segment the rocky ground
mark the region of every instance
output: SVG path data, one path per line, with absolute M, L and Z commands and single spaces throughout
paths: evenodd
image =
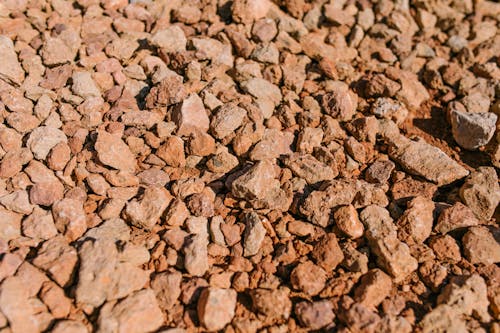
M 179 332 L 399 332 L 500 332 L 500 231 L 496 212 L 500 197 L 497 169 L 500 165 L 500 134 L 497 123 L 500 112 L 500 3 L 482 0 L 273 0 L 159 0 L 1 0 L 0 9 L 0 332 L 112 333 Z

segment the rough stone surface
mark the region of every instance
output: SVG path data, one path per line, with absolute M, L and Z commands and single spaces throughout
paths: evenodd
M 133 172 L 135 170 L 136 166 L 135 156 L 130 149 L 122 140 L 119 135 L 107 133 L 109 132 L 99 131 L 95 145 L 99 160 L 99 161 L 106 165 L 110 166 L 121 171 Z
M 489 220 L 493 215 L 500 201 L 500 186 L 498 183 L 498 177 L 494 168 L 490 167 L 480 167 L 467 178 L 464 184 L 460 189 L 460 196 L 465 204 L 473 211 L 476 216 L 482 219 Z
M 198 315 L 204 327 L 210 331 L 217 331 L 223 329 L 233 318 L 235 314 L 237 292 L 231 289 L 226 289 L 208 288 L 203 290 L 197 305 Z
M 403 140 L 390 148 L 389 153 L 390 157 L 394 160 L 410 173 L 423 177 L 430 181 L 434 182 L 440 186 L 449 184 L 468 175 L 468 171 L 453 160 L 438 148 L 422 141 L 412 141 L 404 138 Z
M 452 133 L 455 140 L 460 146 L 466 149 L 471 150 L 477 149 L 487 144 L 492 138 L 494 134 L 496 126 L 497 115 L 489 112 L 483 113 L 475 113 L 463 112 L 456 110 L 452 110 L 450 114 L 452 129 Z

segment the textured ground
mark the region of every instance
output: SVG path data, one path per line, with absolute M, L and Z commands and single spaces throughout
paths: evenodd
M 0 333 L 54 332 L 58 333 L 235 332 L 449 332 L 500 333 L 500 229 L 498 223 L 500 149 L 497 119 L 500 112 L 500 3 L 481 0 L 337 0 L 132 0 L 1 0 L 0 5 L 0 275 Z

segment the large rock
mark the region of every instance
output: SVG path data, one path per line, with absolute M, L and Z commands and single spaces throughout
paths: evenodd
M 452 110 L 450 113 L 450 117 L 452 129 L 452 133 L 455 140 L 460 146 L 468 150 L 474 150 L 487 144 L 494 135 L 496 127 L 497 115 L 490 112 L 475 113 L 469 112 L 462 112 L 458 110 Z
M 97 139 L 95 144 L 95 148 L 99 159 L 103 164 L 107 165 L 119 170 L 131 172 L 134 172 L 137 164 L 134 155 L 126 143 L 124 143 L 119 135 L 110 133 L 103 131 L 98 131 Z
M 401 136 L 397 142 L 389 148 L 389 156 L 403 167 L 407 171 L 412 174 L 424 177 L 428 180 L 433 182 L 440 186 L 449 184 L 468 175 L 468 171 L 452 159 L 441 150 L 423 141 L 412 141 Z
M 469 316 L 473 315 L 482 322 L 489 322 L 492 318 L 488 312 L 489 301 L 487 294 L 487 287 L 484 279 L 479 274 L 474 274 L 470 276 L 460 276 L 453 279 L 443 289 L 437 300 L 437 304 L 446 304 L 460 314 Z
M 21 66 L 18 60 L 14 47 L 12 40 L 6 36 L 0 34 L 0 64 L 2 64 L 0 67 L 0 79 L 4 80 L 10 83 L 13 83 L 20 86 L 24 79 L 24 71 Z

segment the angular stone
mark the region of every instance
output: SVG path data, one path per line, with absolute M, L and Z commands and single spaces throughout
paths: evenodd
M 291 283 L 293 288 L 301 291 L 311 296 L 315 296 L 321 292 L 325 286 L 326 280 L 326 273 L 323 269 L 309 261 L 307 261 L 296 266 L 291 273 L 290 278 Z
M 192 94 L 183 100 L 182 104 L 174 108 L 172 115 L 172 119 L 177 126 L 177 135 L 182 136 L 186 136 L 193 133 L 195 130 L 199 130 L 203 132 L 207 132 L 210 125 L 210 121 L 207 114 L 202 99 L 196 94 Z
M 495 264 L 500 262 L 500 245 L 490 231 L 485 227 L 473 227 L 468 229 L 467 233 L 462 237 L 462 243 L 464 254 L 468 261 L 474 264 L 481 264 L 488 265 Z
M 354 299 L 358 302 L 362 304 L 367 307 L 371 307 L 376 308 L 390 293 L 393 285 L 391 277 L 379 269 L 376 268 L 371 270 L 367 273 L 361 277 L 359 286 L 355 288 L 354 295 Z
M 69 246 L 66 239 L 62 236 L 57 236 L 43 243 L 36 256 L 33 261 L 33 264 L 43 270 L 60 286 L 64 288 L 71 282 L 73 276 L 73 272 L 78 260 L 77 252 L 73 247 Z
M 279 181 L 275 179 L 274 165 L 269 161 L 260 161 L 253 166 L 245 173 L 233 181 L 231 186 L 232 194 L 236 197 L 247 200 L 258 199 L 264 199 L 275 193 L 279 189 L 280 185 Z
M 0 66 L 0 79 L 7 81 L 7 82 L 15 84 L 19 86 L 23 82 L 24 78 L 24 72 L 18 60 L 12 40 L 4 35 L 0 35 L 0 48 L 3 52 L 0 52 L 0 62 L 3 66 Z
M 244 238 L 244 256 L 252 256 L 257 254 L 260 248 L 266 234 L 266 230 L 259 215 L 253 212 L 246 214 L 245 221 L 246 219 Z
M 283 287 L 276 289 L 266 289 L 258 288 L 250 290 L 250 295 L 252 299 L 253 308 L 259 313 L 264 315 L 271 320 L 277 320 L 288 319 L 291 313 L 292 303 L 290 299 L 290 290 Z
M 73 84 L 72 85 L 72 90 L 74 94 L 79 96 L 85 99 L 92 97 L 100 97 L 101 93 L 90 72 L 83 71 L 81 72 L 73 72 L 72 77 Z
M 434 220 L 433 213 L 435 206 L 433 201 L 424 197 L 418 196 L 413 199 L 407 204 L 407 208 L 401 217 L 397 220 L 398 229 L 398 238 L 409 244 L 417 244 L 422 243 L 431 235 Z
M 21 225 L 22 215 L 5 209 L 0 206 L 0 221 L 2 221 L 2 226 L 0 229 L 0 240 L 7 242 L 13 239 L 15 239 L 21 236 Z
M 457 313 L 470 316 L 473 315 L 484 323 L 491 321 L 491 317 L 488 311 L 489 302 L 487 294 L 487 287 L 484 279 L 477 273 L 470 276 L 461 276 L 457 277 L 444 287 L 437 299 L 437 304 L 446 304 L 456 311 Z
M 175 25 L 172 25 L 156 32 L 150 39 L 151 43 L 155 46 L 161 48 L 164 52 L 168 53 L 183 52 L 186 48 L 187 40 L 183 30 L 179 27 Z
M 71 242 L 77 239 L 84 234 L 87 228 L 86 217 L 82 202 L 75 199 L 65 198 L 53 204 L 52 211 L 55 225 L 59 232 L 61 233 Z
M 218 331 L 223 329 L 232 320 L 235 315 L 237 295 L 236 291 L 232 289 L 222 289 L 210 287 L 203 290 L 200 295 L 197 306 L 198 316 L 203 326 L 210 331 Z
M 457 229 L 478 225 L 479 221 L 475 216 L 472 210 L 460 202 L 456 202 L 456 203 L 449 207 L 443 209 L 438 218 L 438 220 L 434 228 L 438 232 L 444 234 Z
M 500 186 L 498 183 L 498 177 L 496 171 L 493 167 L 480 167 L 472 173 L 466 180 L 464 184 L 460 189 L 460 196 L 462 200 L 475 214 L 479 218 L 489 220 L 493 215 L 500 201 Z
M 119 135 L 109 133 L 101 130 L 102 131 L 98 131 L 97 139 L 94 145 L 99 159 L 104 164 L 110 166 L 121 171 L 135 172 L 136 162 L 135 157 L 128 145 L 124 143 Z
M 298 303 L 295 307 L 295 313 L 302 325 L 312 330 L 318 330 L 330 324 L 332 324 L 335 317 L 335 315 L 333 311 L 333 307 L 331 302 L 327 300 L 313 302 L 312 303 L 306 302 L 302 302 Z
M 277 158 L 283 155 L 288 155 L 292 153 L 292 151 L 290 147 L 294 141 L 294 137 L 292 133 L 279 131 L 275 129 L 266 129 L 262 138 L 259 142 L 255 144 L 249 155 L 250 159 L 254 161 Z
M 231 104 L 223 104 L 217 111 L 213 117 L 210 126 L 211 131 L 216 138 L 221 139 L 231 134 L 242 125 L 244 119 L 247 114 L 245 110 L 235 105 Z
M 102 308 L 99 315 L 97 332 L 101 333 L 114 332 L 126 332 L 145 333 L 157 331 L 163 323 L 164 317 L 154 293 L 151 289 L 144 289 L 135 292 L 119 302 L 108 302 Z
M 88 330 L 86 326 L 82 323 L 77 321 L 71 320 L 61 320 L 56 323 L 52 329 L 52 333 L 88 333 Z
M 351 91 L 346 88 L 341 87 L 336 88 L 322 97 L 322 106 L 326 113 L 336 119 L 340 121 L 347 121 L 352 119 L 356 111 L 358 102 L 357 101 L 357 95 Z
M 305 179 L 308 184 L 315 184 L 322 181 L 331 180 L 337 176 L 334 172 L 332 168 L 325 164 L 319 161 L 311 155 L 307 154 L 301 155 L 295 154 L 284 159 L 284 164 L 291 169 L 294 174 L 299 177 Z
M 365 235 L 373 252 L 377 257 L 379 266 L 392 275 L 397 283 L 401 281 L 407 276 L 418 268 L 418 263 L 416 259 L 411 256 L 409 247 L 404 243 L 397 239 L 397 230 L 387 210 L 378 206 L 372 205 L 365 208 L 360 214 L 360 218 L 366 229 Z
M 168 106 L 182 102 L 187 96 L 187 92 L 184 86 L 183 81 L 183 77 L 179 75 L 178 76 L 175 72 L 171 72 L 165 75 L 168 76 L 160 81 L 156 86 L 152 88 L 150 92 L 146 98 L 146 106 L 149 108 L 159 107 L 164 106 Z
M 469 172 L 448 156 L 440 149 L 422 141 L 414 141 L 401 137 L 401 141 L 390 147 L 389 152 L 389 156 L 411 174 L 421 176 L 435 183 L 440 186 L 449 184 L 468 175 Z
M 47 126 L 42 126 L 36 128 L 31 132 L 27 141 L 27 147 L 29 147 L 35 157 L 40 160 L 45 160 L 51 149 L 55 146 L 60 143 L 67 143 L 67 138 L 65 134 L 60 130 L 56 128 Z
M 2 313 L 8 320 L 10 326 L 10 330 L 12 333 L 39 332 L 38 326 L 35 320 L 34 315 L 35 312 L 29 300 L 28 289 L 24 283 L 18 277 L 8 277 L 0 286 L 0 309 Z
M 154 276 L 151 282 L 151 287 L 155 292 L 157 300 L 158 299 L 160 307 L 165 310 L 170 310 L 174 306 L 178 299 L 181 293 L 182 273 L 175 271 L 170 272 L 163 272 L 158 274 Z
M 332 233 L 326 233 L 316 244 L 312 252 L 312 257 L 318 265 L 326 271 L 329 272 L 333 271 L 344 259 L 343 253 L 338 243 L 337 237 Z
M 185 245 L 183 249 L 185 255 L 184 260 L 184 266 L 188 273 L 194 276 L 200 276 L 204 275 L 209 268 L 208 257 L 208 238 L 204 235 L 193 235 L 187 240 Z
M 106 301 L 120 299 L 143 287 L 149 279 L 149 273 L 128 262 L 121 262 L 117 246 L 113 240 L 103 239 L 95 241 L 89 239 L 83 243 L 79 249 L 80 265 L 78 276 L 78 284 L 76 288 L 75 295 L 77 302 L 87 306 L 96 307 L 100 306 Z
M 125 213 L 132 224 L 140 228 L 151 229 L 159 222 L 160 218 L 172 199 L 172 197 L 168 191 L 164 188 L 159 186 L 150 186 L 145 189 L 143 195 L 139 200 L 135 199 L 127 203 Z
M 252 78 L 249 80 L 245 81 L 240 84 L 243 90 L 258 99 L 263 100 L 268 100 L 272 102 L 276 107 L 281 102 L 282 96 L 281 92 L 279 87 L 264 79 L 260 78 Z
M 57 180 L 52 181 L 48 181 L 38 182 L 33 185 L 30 190 L 29 194 L 31 203 L 36 205 L 49 206 L 55 202 L 62 199 L 64 195 L 64 187 L 62 183 Z
M 452 129 L 452 133 L 455 140 L 460 146 L 468 150 L 474 150 L 487 144 L 494 135 L 496 127 L 497 115 L 491 112 L 480 113 L 464 112 L 457 110 L 452 110 L 450 113 L 450 117 Z

